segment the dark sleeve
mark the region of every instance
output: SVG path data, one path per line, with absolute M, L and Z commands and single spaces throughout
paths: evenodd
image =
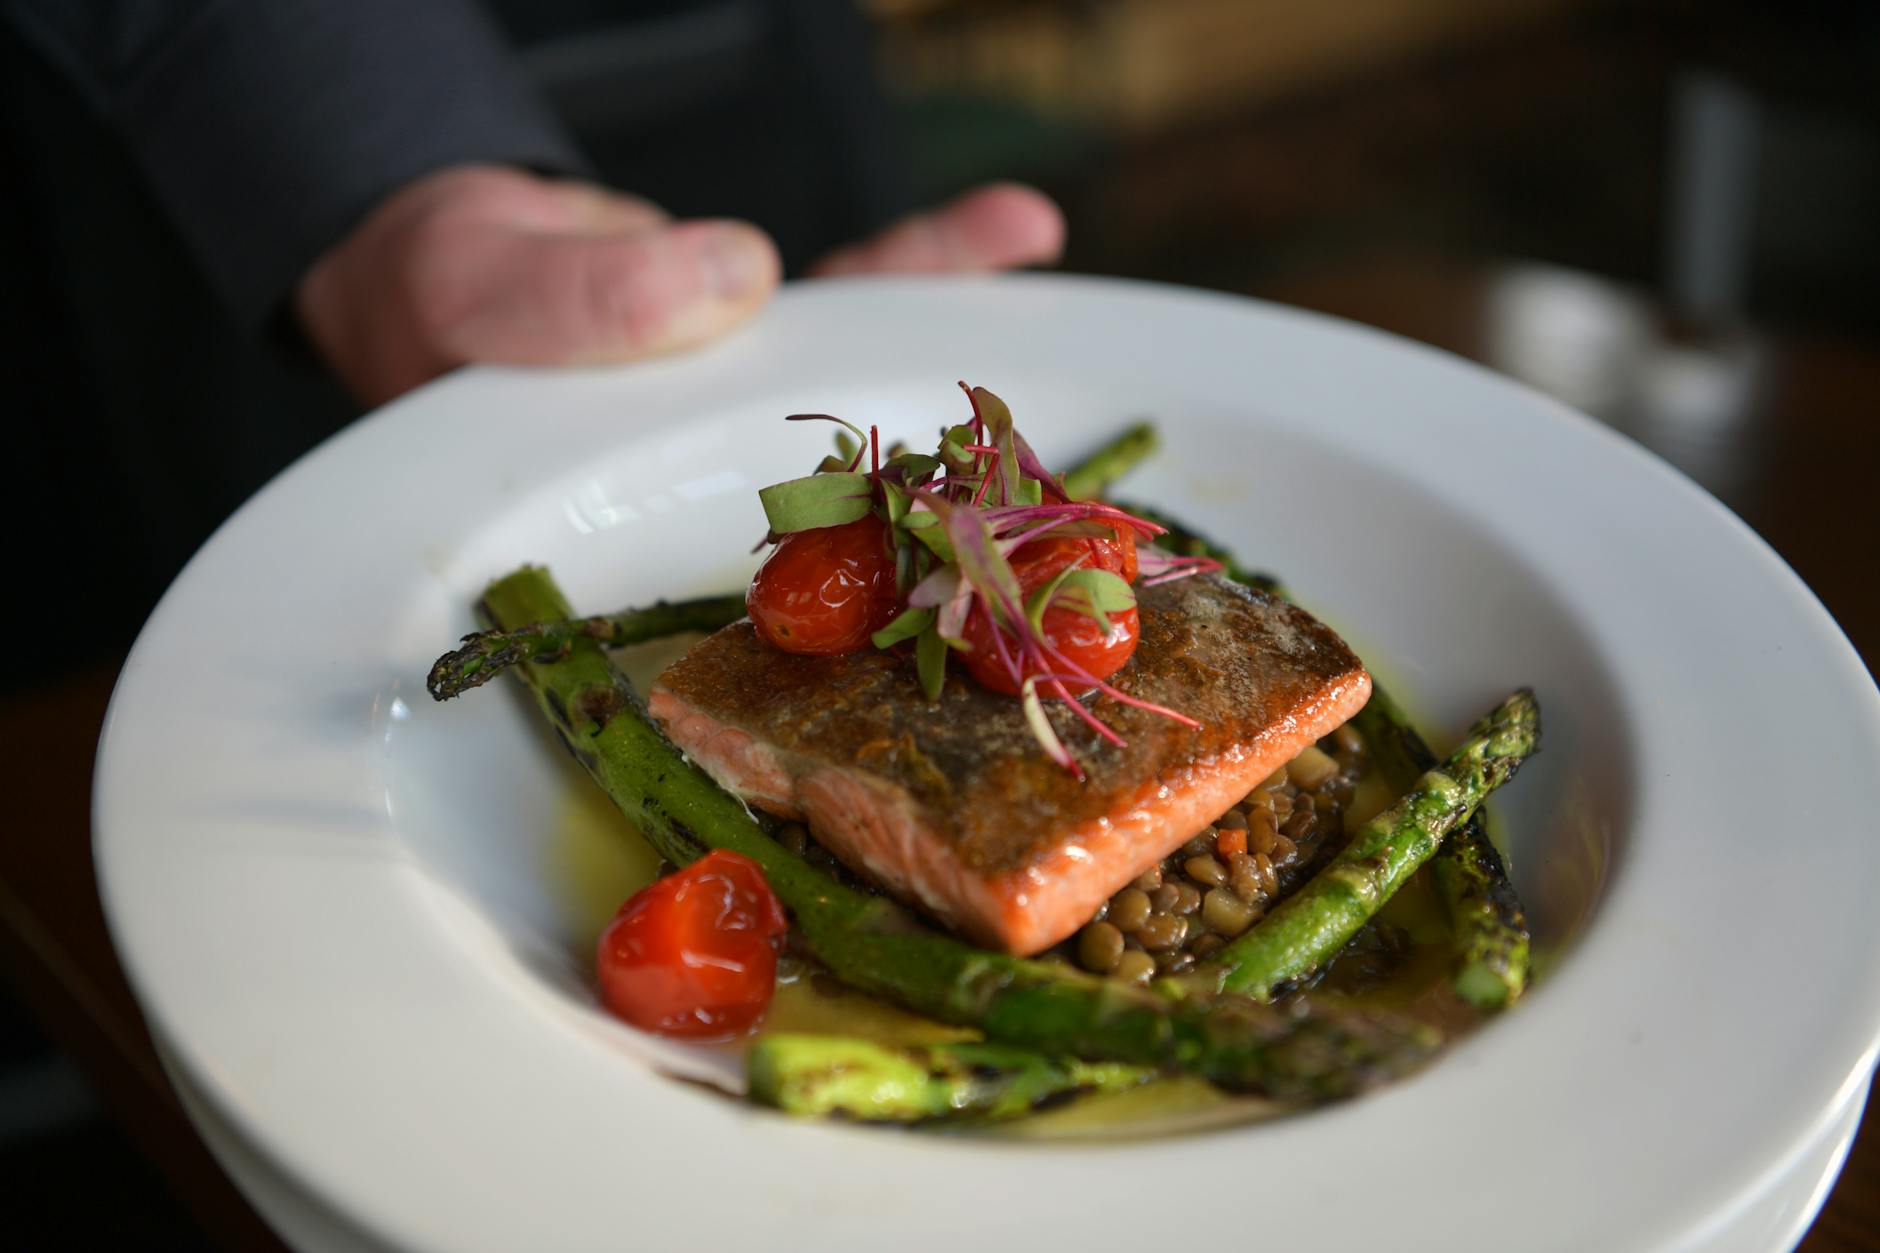
M 473 0 L 0 0 L 0 15 L 79 91 L 122 141 L 221 299 L 248 325 L 258 325 L 280 309 L 305 269 L 382 198 L 417 176 L 460 162 L 506 162 L 571 173 L 583 169 L 582 158 L 524 81 L 498 30 Z

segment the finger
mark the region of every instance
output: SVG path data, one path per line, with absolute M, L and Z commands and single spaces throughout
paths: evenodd
M 1008 183 L 979 188 L 938 209 L 907 218 L 866 242 L 833 252 L 809 270 L 814 277 L 866 273 L 926 273 L 994 270 L 1054 261 L 1062 251 L 1065 232 L 1063 215 L 1052 200 L 1032 188 Z
M 724 333 L 759 310 L 780 280 L 780 264 L 772 241 L 755 227 L 730 221 L 693 221 L 629 235 L 572 236 L 509 231 L 479 263 L 474 280 L 433 323 L 432 334 L 442 351 L 457 360 L 539 365 L 621 362 L 692 347 Z
M 567 215 L 555 229 L 592 233 L 635 233 L 657 229 L 669 223 L 670 217 L 655 204 L 639 197 L 614 191 L 582 181 L 567 180 L 550 183 L 548 187 L 553 197 L 565 210 Z
M 428 214 L 457 223 L 564 233 L 634 232 L 658 228 L 670 221 L 665 213 L 649 201 L 581 180 L 543 178 L 518 169 L 494 166 L 466 166 L 447 171 L 414 187 L 405 209 L 405 216 L 423 218 Z

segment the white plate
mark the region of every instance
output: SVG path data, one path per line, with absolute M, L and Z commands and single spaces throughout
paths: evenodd
M 1297 1247 L 1660 1249 L 1702 1247 L 1823 1142 L 1871 1071 L 1880 1024 L 1879 842 L 1880 699 L 1854 653 L 1811 595 L 1760 541 L 1700 490 L 1603 428 L 1484 371 L 1370 331 L 1240 300 L 1085 279 L 829 283 L 787 291 L 754 329 L 693 357 L 615 372 L 466 372 L 419 392 L 321 447 L 250 502 L 187 568 L 144 630 L 113 699 L 97 779 L 97 856 L 112 931 L 149 1016 L 204 1102 L 282 1173 L 375 1238 L 410 1249 L 1033 1247 L 1136 1248 L 1170 1195 L 1216 1199 L 1185 1210 L 1185 1232 Z M 752 488 L 820 455 L 821 435 L 777 420 L 790 411 L 830 411 L 916 438 L 960 414 L 959 375 L 999 390 L 1048 460 L 1070 455 L 1133 415 L 1155 415 L 1170 448 L 1129 484 L 1282 573 L 1435 723 L 1451 733 L 1518 682 L 1540 691 L 1547 745 L 1499 806 L 1551 969 L 1526 1001 L 1410 1081 L 1355 1103 L 1262 1127 L 1122 1145 L 1000 1144 L 790 1123 L 657 1076 L 645 1040 L 596 1011 L 583 971 L 592 936 L 564 884 L 569 775 L 513 694 L 432 707 L 421 678 L 486 580 L 525 560 L 550 563 L 577 604 L 595 608 L 733 585 L 760 523 Z

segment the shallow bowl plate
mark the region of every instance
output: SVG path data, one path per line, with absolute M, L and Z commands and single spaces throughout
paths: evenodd
M 185 570 L 144 629 L 114 695 L 96 780 L 96 855 L 113 936 L 152 1024 L 200 1101 L 271 1166 L 376 1238 L 406 1249 L 795 1248 L 1136 1248 L 1179 1207 L 1185 1236 L 1297 1248 L 1661 1250 L 1704 1246 L 1821 1141 L 1870 1073 L 1880 1022 L 1880 840 L 1880 699 L 1854 652 L 1811 594 L 1750 530 L 1684 478 L 1599 425 L 1481 369 L 1369 330 L 1249 301 L 1118 282 L 1032 278 L 823 283 L 787 290 L 753 328 L 689 358 L 614 371 L 466 371 L 413 394 L 318 448 L 242 508 Z M 725 1060 L 651 1043 L 598 1011 L 587 978 L 597 870 L 569 837 L 579 787 L 513 691 L 432 706 L 421 681 L 486 581 L 525 561 L 549 564 L 576 604 L 593 610 L 738 586 L 763 527 L 753 489 L 812 465 L 826 437 L 781 416 L 828 411 L 919 443 L 963 413 L 959 376 L 999 391 L 1048 461 L 1065 461 L 1133 417 L 1156 418 L 1167 448 L 1126 485 L 1281 574 L 1445 737 L 1521 683 L 1541 694 L 1547 746 L 1497 806 L 1544 962 L 1531 996 L 1410 1081 L 1347 1105 L 1258 1126 L 1149 1140 L 1044 1145 L 797 1124 L 661 1076 L 660 1066 L 732 1074 Z

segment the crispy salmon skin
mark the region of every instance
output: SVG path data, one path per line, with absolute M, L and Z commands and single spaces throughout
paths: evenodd
M 1299 608 L 1218 577 L 1204 575 L 1140 591 L 1142 637 L 1133 658 L 1111 681 L 1132 696 L 1180 711 L 1201 723 L 1199 729 L 1102 697 L 1097 712 L 1127 743 L 1110 745 L 1056 700 L 1045 704 L 1057 734 L 1088 771 L 1082 782 L 1046 757 L 1025 722 L 1020 702 L 952 673 L 937 703 L 923 699 L 911 657 L 873 650 L 836 657 L 788 655 L 760 640 L 748 620 L 725 628 L 699 643 L 662 675 L 649 693 L 649 708 L 675 742 L 724 786 L 771 814 L 805 820 L 823 844 L 852 867 L 982 944 L 1021 954 L 1034 953 L 1072 934 L 1113 894 L 1220 815 L 1264 778 L 1364 706 L 1371 682 L 1358 659 L 1335 633 Z

